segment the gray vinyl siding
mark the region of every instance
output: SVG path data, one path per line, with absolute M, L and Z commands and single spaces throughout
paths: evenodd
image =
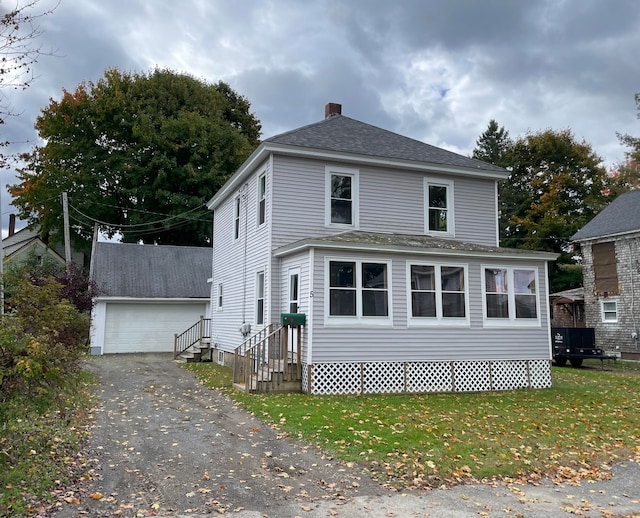
M 455 220 L 456 228 L 455 239 L 473 243 L 496 246 L 498 243 L 497 230 L 497 192 L 495 180 L 472 178 L 456 178 L 454 187 L 455 195 Z
M 413 234 L 424 234 L 424 213 L 425 209 L 424 190 L 424 178 L 454 181 L 454 201 L 455 239 L 470 242 L 495 246 L 497 242 L 495 181 L 488 179 L 454 177 L 427 172 L 404 171 L 347 164 L 346 168 L 359 170 L 359 230 L 365 231 Z M 346 167 L 344 164 L 281 156 L 274 156 L 273 203 L 273 248 L 281 246 L 299 239 L 324 236 L 333 233 L 344 232 L 345 228 L 325 227 L 325 166 Z
M 271 323 L 270 289 L 279 284 L 278 279 L 271 276 L 270 231 L 270 211 L 269 194 L 271 190 L 271 174 L 269 162 L 264 162 L 248 180 L 246 186 L 246 198 L 241 202 L 240 239 L 234 239 L 234 208 L 235 200 L 244 187 L 230 194 L 215 211 L 214 218 L 213 242 L 214 248 L 211 312 L 212 320 L 212 339 L 219 348 L 226 351 L 231 351 L 243 341 L 239 329 L 244 320 L 252 325 L 252 331 L 256 331 L 256 273 L 264 269 L 265 277 L 265 323 Z M 258 228 L 257 221 L 257 188 L 258 176 L 266 171 L 267 177 L 266 223 Z M 217 308 L 217 288 L 219 283 L 223 283 L 223 307 L 221 311 Z
M 479 260 L 475 258 L 445 258 L 401 255 L 355 254 L 316 250 L 314 263 L 313 332 L 312 363 L 350 361 L 426 361 L 550 359 L 547 298 L 548 300 L 544 263 L 531 261 L 524 262 Z M 337 326 L 325 325 L 324 319 L 325 285 L 325 257 L 351 258 L 372 261 L 392 260 L 391 290 L 393 321 L 393 326 Z M 469 285 L 468 289 L 470 320 L 467 326 L 438 326 L 418 327 L 409 325 L 407 316 L 406 263 L 432 261 L 441 264 L 467 265 Z M 487 328 L 483 326 L 483 316 L 481 276 L 482 266 L 511 266 L 538 268 L 540 327 L 529 327 Z

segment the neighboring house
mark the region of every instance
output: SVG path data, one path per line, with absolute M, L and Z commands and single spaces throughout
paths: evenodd
M 472 391 L 550 386 L 550 336 L 547 264 L 556 254 L 498 247 L 497 183 L 508 177 L 508 171 L 342 116 L 340 105 L 328 104 L 322 121 L 266 139 L 207 204 L 214 213 L 213 242 L 213 280 L 211 288 L 211 332 L 218 359 L 230 360 L 235 349 L 244 339 L 239 329 L 255 333 L 271 323 L 278 323 L 282 313 L 300 312 L 307 315 L 302 337 L 302 391 L 317 394 L 434 392 L 439 391 Z
M 174 347 L 174 335 L 191 325 L 201 317 L 207 315 L 210 291 L 208 284 L 211 272 L 211 248 L 178 246 L 161 246 L 98 242 L 94 246 L 91 264 L 91 277 L 96 283 L 98 295 L 94 300 L 90 341 L 92 354 L 140 352 L 172 352 Z
M 640 190 L 634 190 L 621 195 L 612 202 L 572 237 L 573 241 L 580 244 L 583 258 L 584 298 L 587 327 L 595 328 L 596 344 L 601 348 L 619 351 L 624 359 L 640 359 L 640 350 L 638 338 L 640 331 Z
M 550 296 L 552 307 L 552 315 L 551 326 L 556 327 L 583 328 L 586 326 L 585 320 L 584 293 L 584 288 L 576 288 L 552 294 Z
M 10 218 L 8 236 L 2 240 L 2 250 L 5 264 L 11 263 L 18 264 L 23 263 L 35 256 L 37 262 L 42 262 L 45 257 L 65 267 L 65 252 L 63 244 L 57 244 L 51 247 L 42 240 L 40 236 L 37 228 L 33 228 L 25 227 L 15 232 L 15 215 L 11 213 Z M 85 255 L 81 252 L 76 250 L 72 250 L 71 259 L 74 264 L 83 267 L 85 262 Z

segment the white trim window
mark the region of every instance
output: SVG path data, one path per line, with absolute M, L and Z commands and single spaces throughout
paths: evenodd
M 234 240 L 238 239 L 240 235 L 240 223 L 241 201 L 241 197 L 237 196 L 234 201 Z
M 256 325 L 264 325 L 265 319 L 265 302 L 264 298 L 265 292 L 265 275 L 264 271 L 259 271 L 256 275 Z
M 326 259 L 325 273 L 326 277 L 326 308 L 327 321 L 333 323 L 342 323 L 391 324 L 391 319 L 390 299 L 391 301 L 389 274 L 392 266 L 388 262 L 341 259 L 332 259 Z
M 409 291 L 408 296 L 408 304 L 410 309 L 409 322 L 415 324 L 469 325 L 468 294 L 467 290 L 468 282 L 468 275 L 466 266 L 460 265 L 448 265 L 428 263 L 413 263 L 408 265 L 407 271 Z
M 617 323 L 618 321 L 617 300 L 601 300 L 601 315 L 603 323 Z
M 288 313 L 298 313 L 300 309 L 300 268 L 289 269 L 288 304 Z
M 540 326 L 540 319 L 538 285 L 538 272 L 536 268 L 516 267 L 483 267 L 483 292 L 484 322 L 485 326 Z
M 358 203 L 359 179 L 359 171 L 355 169 L 350 169 L 334 167 L 325 167 L 325 224 L 328 226 L 337 226 L 342 227 L 357 228 L 359 224 L 358 217 L 359 210 Z
M 454 235 L 453 186 L 453 182 L 445 180 L 437 180 L 430 178 L 425 178 L 424 183 L 424 194 L 425 204 L 424 225 L 426 234 L 437 235 Z
M 266 198 L 267 188 L 266 173 L 262 173 L 258 178 L 258 194 L 257 221 L 257 225 L 260 226 L 264 224 L 266 220 Z
M 223 307 L 223 283 L 218 283 L 217 288 L 217 298 L 216 296 L 217 304 L 217 309 L 218 311 L 222 311 Z

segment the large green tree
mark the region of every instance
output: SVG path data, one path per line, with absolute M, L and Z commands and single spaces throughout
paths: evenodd
M 614 185 L 613 188 L 614 192 L 623 191 L 640 188 L 640 138 L 632 136 L 628 134 L 618 134 L 618 138 L 623 145 L 631 149 L 625 153 L 626 157 L 625 161 L 617 167 L 612 176 Z M 640 120 L 640 92 L 635 95 L 635 101 L 637 109 L 637 116 Z
M 516 140 L 510 153 L 511 175 L 500 189 L 503 230 L 502 243 L 507 246 L 562 253 L 570 249 L 570 237 L 585 224 L 610 201 L 607 197 L 608 175 L 601 159 L 587 142 L 577 142 L 571 131 L 567 129 L 558 131 L 548 129 L 537 133 L 531 133 Z
M 491 119 L 487 128 L 476 141 L 476 146 L 472 153 L 472 157 L 501 167 L 508 167 L 509 154 L 513 144 L 508 132 L 503 126 L 499 126 L 496 120 Z
M 81 84 L 73 91 L 64 90 L 61 100 L 52 100 L 37 119 L 36 128 L 44 143 L 25 156 L 26 167 L 19 171 L 19 183 L 10 187 L 20 217 L 40 226 L 43 236 L 61 242 L 63 229 L 60 196 L 64 191 L 68 193 L 72 231 L 76 245 L 86 249 L 90 242 L 95 221 L 106 235 L 122 234 L 124 241 L 162 244 L 205 245 L 211 242 L 211 216 L 203 205 L 259 144 L 260 123 L 250 112 L 250 103 L 223 82 L 210 84 L 188 75 L 166 70 L 156 70 L 150 73 L 123 73 L 116 69 L 108 69 L 99 81 Z
M 612 182 L 600 158 L 588 143 L 577 141 L 570 130 L 548 130 L 528 134 L 513 141 L 508 140 L 508 133 L 492 120 L 488 129 L 478 140 L 473 156 L 507 168 L 511 173 L 508 179 L 499 184 L 500 236 L 502 246 L 554 252 L 561 254 L 550 270 L 551 292 L 580 286 L 582 281 L 580 269 L 575 267 L 574 256 L 576 252 L 571 245 L 570 238 L 609 202 Z

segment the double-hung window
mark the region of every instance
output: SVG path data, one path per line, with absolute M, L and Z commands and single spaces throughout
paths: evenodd
M 218 283 L 217 288 L 217 309 L 218 311 L 222 311 L 223 307 L 223 285 L 222 283 Z
M 424 185 L 425 211 L 425 234 L 448 235 L 454 235 L 453 212 L 453 182 L 445 180 L 437 180 L 429 178 L 425 178 Z
M 234 201 L 234 239 L 237 240 L 240 235 L 240 223 L 241 201 L 241 197 L 237 196 Z
M 467 267 L 455 265 L 421 264 L 410 264 L 408 271 L 409 276 L 408 283 L 410 287 L 410 324 L 450 324 L 455 325 L 468 324 L 467 291 Z
M 483 272 L 483 289 L 485 313 L 485 325 L 489 326 L 512 325 L 540 325 L 539 314 L 537 269 L 505 267 L 484 267 Z
M 265 308 L 264 305 L 265 283 L 265 277 L 264 270 L 256 273 L 256 325 L 263 325 L 265 320 L 264 319 Z
M 266 174 L 261 174 L 258 179 L 258 193 L 257 222 L 258 226 L 264 224 L 266 220 L 266 192 L 267 188 L 266 179 Z
M 325 217 L 325 224 L 328 226 L 340 226 L 357 228 L 358 224 L 358 191 L 359 187 L 358 174 L 358 170 L 341 168 L 335 168 L 327 167 L 325 171 L 326 179 L 325 186 L 326 194 Z
M 391 318 L 389 305 L 390 297 L 389 275 L 390 265 L 385 262 L 371 262 L 359 260 L 327 260 L 327 275 L 329 282 L 327 297 L 327 315 L 330 322 L 338 322 L 353 323 L 359 321 L 370 323 L 390 323 Z
M 601 305 L 602 323 L 615 323 L 618 321 L 617 310 L 617 301 L 609 300 L 606 301 L 602 300 Z

